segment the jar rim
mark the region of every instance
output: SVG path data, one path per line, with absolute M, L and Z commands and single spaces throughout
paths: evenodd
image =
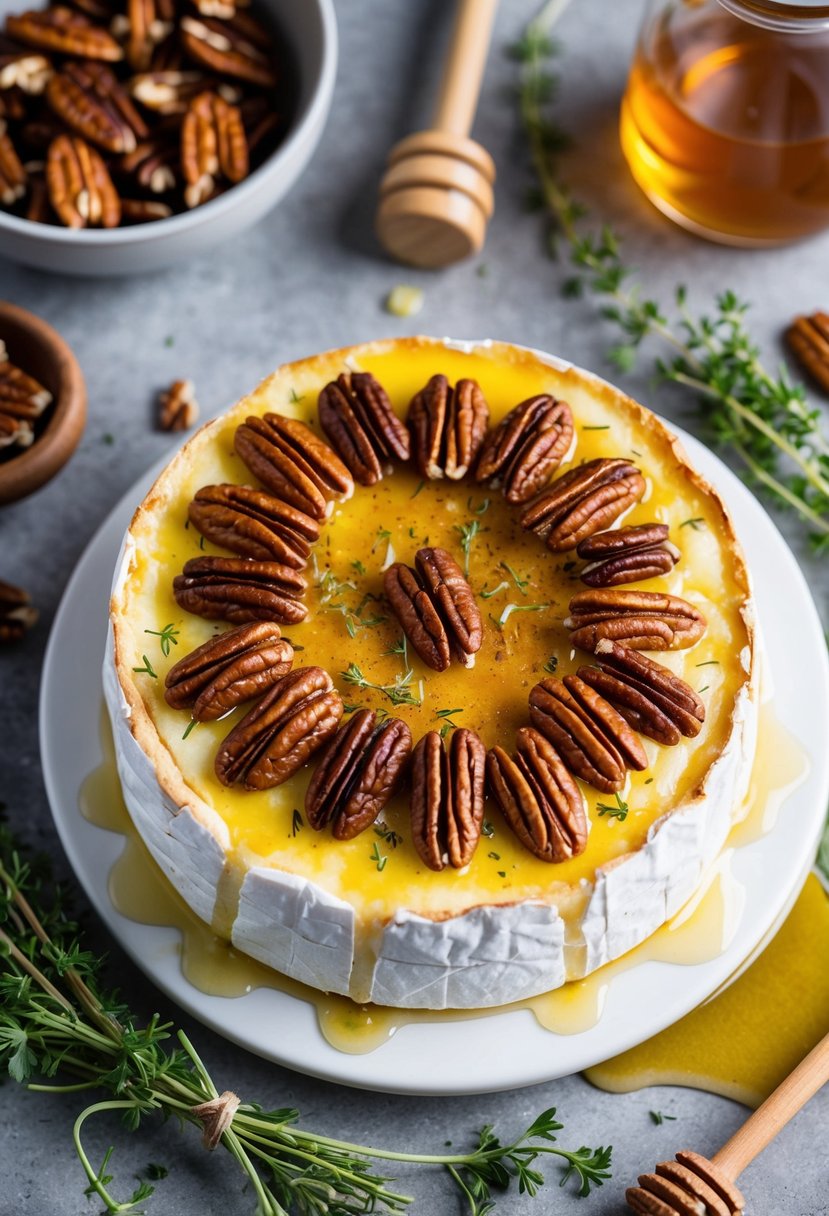
M 824 0 L 800 0 L 796 2 L 789 0 L 718 0 L 719 4 L 737 16 L 756 25 L 779 32 L 798 33 L 806 33 L 829 28 L 829 4 Z

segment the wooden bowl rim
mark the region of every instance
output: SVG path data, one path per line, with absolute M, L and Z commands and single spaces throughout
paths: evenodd
M 42 349 L 55 374 L 58 388 L 51 416 L 43 432 L 30 447 L 21 454 L 0 465 L 0 504 L 17 500 L 35 491 L 59 471 L 68 460 L 79 443 L 86 421 L 87 394 L 84 378 L 76 358 L 68 344 L 49 324 L 34 314 L 16 305 L 0 301 L 0 339 L 6 329 L 28 332 Z M 22 369 L 39 378 L 40 368 L 30 367 Z

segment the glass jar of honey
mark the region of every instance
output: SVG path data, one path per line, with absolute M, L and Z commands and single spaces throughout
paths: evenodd
M 622 106 L 620 141 L 634 177 L 649 199 L 670 218 L 703 237 L 735 245 L 769 245 L 803 237 L 829 226 L 829 3 L 785 3 L 780 0 L 649 0 Z

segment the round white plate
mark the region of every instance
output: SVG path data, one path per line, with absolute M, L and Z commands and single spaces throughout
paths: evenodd
M 78 810 L 78 791 L 86 775 L 102 762 L 99 727 L 102 700 L 100 661 L 104 648 L 110 583 L 121 540 L 137 503 L 143 498 L 162 465 L 157 466 L 130 489 L 93 538 L 69 582 L 52 630 L 43 672 L 40 711 L 43 774 L 55 822 L 67 855 L 96 910 L 134 961 L 170 998 L 216 1031 L 264 1057 L 312 1075 L 369 1089 L 418 1094 L 477 1093 L 538 1083 L 589 1067 L 646 1039 L 683 1016 L 723 984 L 777 924 L 789 906 L 812 859 L 829 797 L 829 662 L 817 613 L 797 562 L 759 503 L 730 471 L 698 441 L 680 432 L 693 461 L 720 491 L 731 510 L 753 574 L 777 718 L 799 739 L 812 761 L 808 777 L 791 796 L 771 833 L 734 853 L 732 872 L 745 889 L 745 908 L 729 947 L 713 961 L 691 966 L 647 961 L 613 977 L 602 1017 L 593 1028 L 566 1037 L 543 1030 L 528 1010 L 513 1010 L 459 1020 L 405 1025 L 379 1049 L 367 1055 L 344 1054 L 330 1046 L 319 1032 L 314 1008 L 300 999 L 266 988 L 233 998 L 206 995 L 192 986 L 180 972 L 176 929 L 141 925 L 125 918 L 112 907 L 106 886 L 109 870 L 122 849 L 123 838 L 87 823 Z

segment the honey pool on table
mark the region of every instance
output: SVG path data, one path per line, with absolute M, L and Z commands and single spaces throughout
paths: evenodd
M 731 941 L 742 911 L 743 890 L 730 871 L 732 852 L 771 830 L 787 796 L 805 779 L 809 765 L 803 749 L 775 717 L 768 701 L 762 708 L 756 761 L 749 793 L 725 849 L 698 892 L 674 918 L 632 952 L 585 978 L 555 991 L 513 1005 L 478 1011 L 415 1011 L 356 1004 L 345 997 L 325 994 L 291 980 L 240 953 L 187 907 L 157 867 L 132 824 L 122 798 L 108 720 L 102 715 L 103 764 L 87 776 L 79 795 L 81 813 L 93 824 L 125 836 L 125 847 L 109 874 L 109 892 L 114 908 L 124 916 L 141 924 L 172 926 L 181 932 L 181 964 L 184 977 L 201 992 L 233 999 L 260 987 L 270 987 L 314 1006 L 322 1035 L 337 1050 L 357 1054 L 374 1051 L 404 1025 L 492 1016 L 513 1009 L 528 1009 L 542 1027 L 558 1034 L 576 1034 L 591 1028 L 600 1019 L 614 976 L 651 960 L 691 966 L 719 957 Z

